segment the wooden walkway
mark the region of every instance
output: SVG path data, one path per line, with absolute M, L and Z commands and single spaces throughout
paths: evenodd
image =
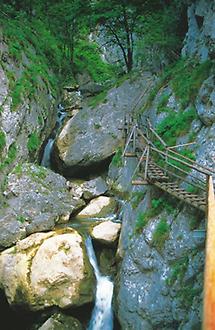
M 149 121 L 142 131 L 136 121 L 130 117 L 126 119 L 125 129 L 126 141 L 123 153 L 123 157 L 133 157 L 137 158 L 138 162 L 137 166 L 133 174 L 132 183 L 134 185 L 139 185 L 152 184 L 182 201 L 202 211 L 206 211 L 207 201 L 207 184 L 210 176 L 215 175 L 215 171 L 196 163 L 195 161 L 174 150 L 188 146 L 193 143 L 189 143 L 172 147 L 166 144 L 153 128 Z
M 206 231 L 206 245 L 204 278 L 203 313 L 203 319 L 202 330 L 215 330 L 215 202 L 213 178 L 215 175 L 215 170 L 203 166 L 175 151 L 179 148 L 187 147 L 190 143 L 171 147 L 166 144 L 153 128 L 149 121 L 144 129 L 140 129 L 139 124 L 131 117 L 127 117 L 125 123 L 125 135 L 126 139 L 125 148 L 123 154 L 124 157 L 133 157 L 137 158 L 137 165 L 132 177 L 132 184 L 139 185 L 152 184 L 180 200 L 206 213 L 207 218 Z

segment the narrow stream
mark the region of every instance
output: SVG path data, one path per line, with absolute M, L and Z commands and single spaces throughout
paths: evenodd
M 56 122 L 55 127 L 51 136 L 48 140 L 48 141 L 44 149 L 43 156 L 41 162 L 41 166 L 43 166 L 47 168 L 50 168 L 51 164 L 51 154 L 56 137 L 59 130 L 62 125 L 65 118 L 67 114 L 64 109 L 64 108 L 60 103 L 57 107 L 57 118 Z
M 88 236 L 85 242 L 88 255 L 91 264 L 94 270 L 97 282 L 95 307 L 94 307 L 89 325 L 87 330 L 113 330 L 113 316 L 112 305 L 113 287 L 113 283 L 108 276 L 102 276 L 100 273 L 97 262 L 93 246 L 92 241 L 90 236 Z

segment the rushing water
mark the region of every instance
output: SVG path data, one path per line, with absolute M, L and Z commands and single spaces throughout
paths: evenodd
M 55 140 L 55 139 L 60 128 L 61 127 L 65 117 L 66 117 L 66 111 L 65 113 L 64 108 L 60 103 L 57 108 L 58 112 L 57 113 L 57 118 L 55 127 L 53 132 L 52 137 L 49 138 L 47 143 L 44 149 L 41 165 L 42 166 L 49 168 L 50 168 L 51 164 L 51 154 Z
M 91 238 L 87 237 L 86 241 L 86 246 L 89 259 L 92 266 L 94 270 L 97 282 L 95 307 L 94 307 L 89 325 L 87 330 L 113 330 L 113 317 L 112 306 L 113 286 L 113 282 L 106 276 L 102 276 L 100 273 L 97 262 Z

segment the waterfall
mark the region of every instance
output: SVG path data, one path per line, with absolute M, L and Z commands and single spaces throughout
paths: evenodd
M 59 130 L 62 125 L 63 121 L 67 114 L 66 113 L 64 110 L 64 107 L 60 104 L 58 104 L 57 109 L 58 110 L 57 114 L 57 118 L 56 122 L 55 127 L 52 133 L 52 137 L 48 139 L 48 141 L 44 149 L 43 156 L 41 162 L 41 166 L 43 166 L 47 168 L 50 168 L 51 164 L 51 154 L 55 140 L 56 137 Z
M 94 307 L 89 325 L 87 330 L 113 330 L 113 318 L 112 305 L 113 287 L 113 283 L 108 276 L 102 276 L 100 273 L 97 262 L 91 238 L 88 236 L 85 242 L 89 260 L 94 270 L 97 282 L 95 307 Z
M 41 163 L 41 167 L 42 166 L 49 168 L 51 164 L 51 153 L 55 139 L 51 138 L 50 138 L 47 143 L 45 147 Z

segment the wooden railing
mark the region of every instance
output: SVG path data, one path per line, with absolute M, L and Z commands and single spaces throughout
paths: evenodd
M 130 152 L 137 156 L 138 160 L 137 166 L 133 174 L 133 179 L 138 172 L 144 173 L 144 178 L 145 180 L 149 179 L 148 174 L 148 170 L 149 160 L 152 159 L 156 164 L 156 166 L 165 172 L 171 180 L 175 181 L 189 191 L 202 195 L 206 198 L 207 194 L 207 184 L 209 177 L 215 174 L 215 171 L 199 164 L 194 160 L 182 154 L 175 149 L 183 150 L 183 147 L 190 147 L 194 142 L 176 145 L 174 146 L 168 146 L 152 126 L 149 120 L 147 120 L 146 124 L 141 130 L 137 121 L 131 117 L 126 118 L 125 132 L 127 139 L 123 153 L 123 156 Z

